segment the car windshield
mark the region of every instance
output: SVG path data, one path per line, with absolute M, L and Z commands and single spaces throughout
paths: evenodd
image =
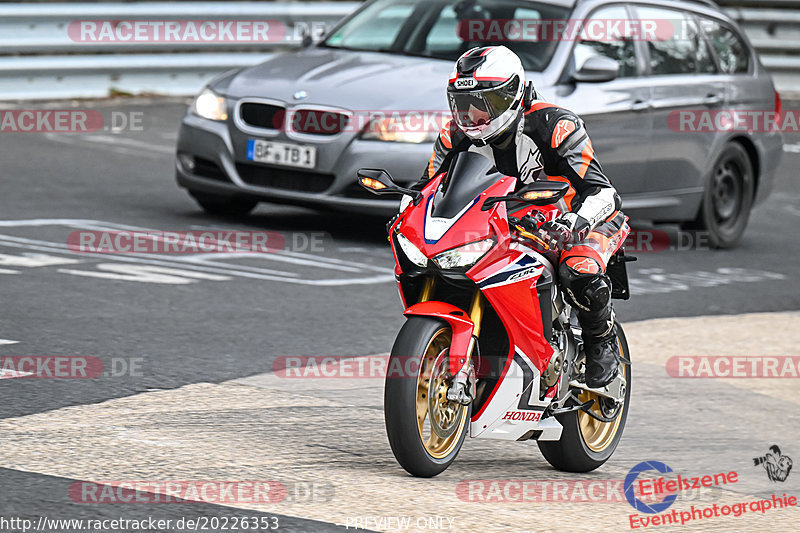
M 524 30 L 543 21 L 567 18 L 569 8 L 545 3 L 512 0 L 376 0 L 336 29 L 320 46 L 363 51 L 373 51 L 434 58 L 454 61 L 467 50 L 478 46 L 505 45 L 519 56 L 526 71 L 541 71 L 548 65 L 557 44 L 557 39 L 537 39 Z

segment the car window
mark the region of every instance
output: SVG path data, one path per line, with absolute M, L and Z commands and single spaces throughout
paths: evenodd
M 621 39 L 615 40 L 611 38 L 617 35 L 603 33 L 595 37 L 594 31 L 582 31 L 582 37 L 573 50 L 573 57 L 576 70 L 580 68 L 587 59 L 594 55 L 601 55 L 615 60 L 619 65 L 619 72 L 618 77 L 632 77 L 637 75 L 637 66 L 634 42 L 630 35 L 620 34 Z M 630 19 L 628 13 L 624 6 L 618 5 L 601 8 L 594 12 L 584 24 L 584 28 L 594 20 L 603 19 L 612 22 Z
M 349 48 L 361 48 L 366 46 L 371 49 L 387 48 L 393 44 L 405 22 L 414 9 L 416 1 L 391 3 L 379 2 L 370 5 L 355 17 L 350 25 L 345 25 L 328 38 L 328 44 Z
M 518 0 L 398 0 L 376 0 L 363 10 L 347 20 L 319 46 L 334 48 L 343 48 L 429 57 L 454 61 L 470 48 L 504 44 L 519 56 L 526 70 L 541 71 L 548 65 L 558 44 L 558 39 L 539 39 L 536 34 L 537 25 L 541 30 L 541 21 L 568 20 L 569 9 L 562 6 L 532 1 L 522 3 Z
M 520 20 L 541 20 L 541 12 L 535 9 L 523 8 L 522 7 L 515 10 L 513 18 Z
M 690 45 L 694 51 L 697 64 L 697 73 L 714 73 L 718 72 L 717 67 L 708 44 L 694 19 L 687 17 L 686 22 L 686 33 L 685 38 L 689 41 Z
M 714 20 L 704 17 L 699 17 L 702 26 L 711 44 L 715 50 L 719 59 L 721 70 L 725 73 L 746 73 L 749 69 L 749 52 L 747 47 L 741 38 L 731 29 Z
M 698 60 L 695 54 L 695 43 L 687 36 L 692 32 L 689 19 L 682 13 L 674 10 L 637 6 L 636 8 L 639 21 L 652 21 L 657 27 L 657 38 L 647 40 L 651 73 L 655 75 L 672 74 L 692 74 L 698 72 Z M 697 36 L 696 26 L 693 34 Z
M 445 51 L 461 46 L 461 40 L 458 35 L 458 20 L 455 9 L 451 6 L 446 6 L 441 11 L 436 21 L 432 27 L 426 39 L 426 49 L 432 51 Z
M 459 48 L 462 44 L 462 40 L 459 36 L 459 21 L 456 11 L 453 6 L 448 5 L 444 7 L 437 18 L 428 35 L 426 41 L 426 49 L 432 51 L 445 51 L 449 49 Z M 519 21 L 530 21 L 541 20 L 541 14 L 537 9 L 523 8 L 517 8 L 513 14 L 513 19 Z

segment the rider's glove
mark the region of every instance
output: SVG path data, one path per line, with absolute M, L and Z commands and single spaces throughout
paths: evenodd
M 562 248 L 579 243 L 584 239 L 590 227 L 588 221 L 571 212 L 563 215 L 552 221 L 547 222 L 541 226 L 540 230 L 547 235 L 551 242 L 555 247 Z

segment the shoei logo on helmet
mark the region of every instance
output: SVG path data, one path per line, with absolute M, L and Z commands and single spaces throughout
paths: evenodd
M 463 78 L 455 80 L 454 85 L 456 89 L 469 89 L 473 88 L 477 85 L 477 81 L 473 78 Z

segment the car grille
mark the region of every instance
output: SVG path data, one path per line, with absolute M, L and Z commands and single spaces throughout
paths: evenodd
M 237 163 L 236 167 L 239 175 L 244 182 L 250 185 L 305 192 L 322 192 L 328 189 L 334 181 L 334 175 L 298 170 L 294 170 L 244 163 Z
M 296 132 L 308 134 L 323 135 L 335 135 L 340 133 L 345 130 L 351 118 L 346 114 L 333 111 L 329 111 L 305 109 L 301 109 L 293 112 L 291 116 L 291 129 Z
M 282 129 L 286 112 L 283 107 L 275 105 L 249 102 L 241 104 L 239 113 L 242 121 L 251 126 L 259 128 L 275 130 Z

